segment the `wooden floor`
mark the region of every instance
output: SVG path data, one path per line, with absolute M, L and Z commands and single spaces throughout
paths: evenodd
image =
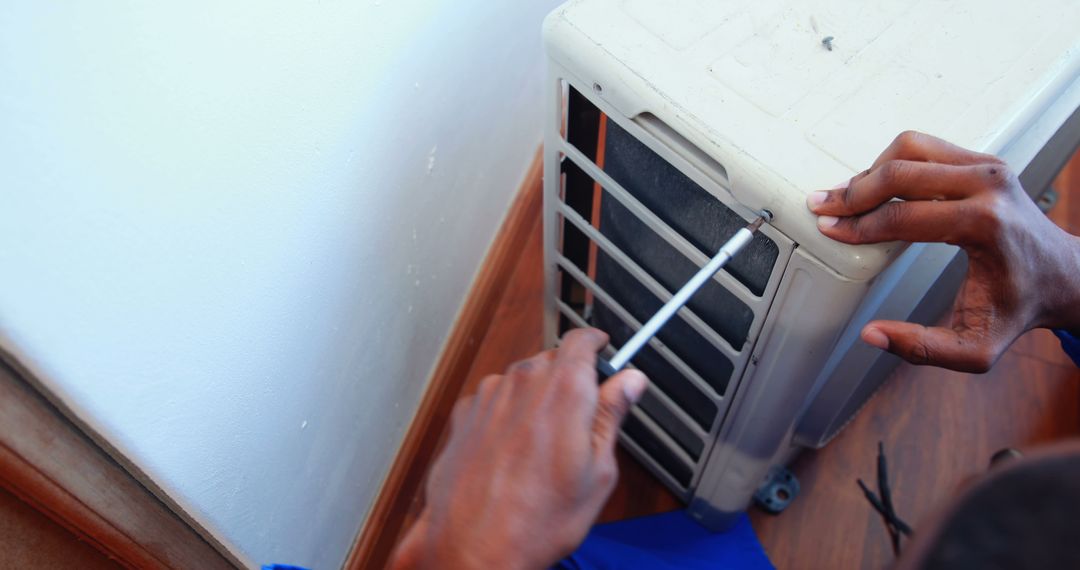
M 874 478 L 877 441 L 883 441 L 889 458 L 894 500 L 900 515 L 915 525 L 985 469 L 992 452 L 1005 447 L 1030 448 L 1044 442 L 1074 436 L 1080 432 L 1080 373 L 1061 352 L 1056 339 L 1047 331 L 1036 331 L 1019 340 L 990 373 L 978 376 L 943 371 L 938 369 L 902 366 L 845 431 L 823 450 L 804 453 L 792 466 L 802 484 L 802 494 L 782 516 L 751 512 L 754 527 L 777 568 L 817 569 L 882 568 L 890 565 L 892 555 L 884 528 L 857 488 L 855 478 Z M 540 216 L 538 211 L 532 236 L 517 265 L 513 277 L 466 382 L 465 393 L 472 392 L 482 376 L 502 371 L 508 364 L 541 350 L 542 281 Z M 680 503 L 640 466 L 620 451 L 621 479 L 600 520 L 610 521 L 680 508 Z M 1062 197 L 1050 217 L 1071 232 L 1080 234 L 1080 155 L 1076 156 L 1056 183 Z
M 0 567 L 11 569 L 54 569 L 77 568 L 81 570 L 119 570 L 124 567 L 109 558 L 91 544 L 82 541 L 74 534 L 4 489 L 0 487 L 0 562 Z
M 777 568 L 885 568 L 893 559 L 886 531 L 856 486 L 856 477 L 871 481 L 876 474 L 876 443 L 882 440 L 889 458 L 894 501 L 901 516 L 915 526 L 986 469 L 991 454 L 1004 447 L 1030 449 L 1038 444 L 1080 435 L 1080 372 L 1061 350 L 1056 337 L 1044 329 L 1024 335 L 987 375 L 974 375 L 903 365 L 835 441 L 820 451 L 803 454 L 793 466 L 802 486 L 802 494 L 784 514 L 775 517 L 759 512 L 751 513 L 754 526 Z M 1076 155 L 1054 185 L 1062 195 L 1050 218 L 1072 233 L 1080 235 L 1080 154 Z

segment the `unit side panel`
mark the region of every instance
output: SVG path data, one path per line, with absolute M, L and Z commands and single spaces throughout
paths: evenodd
M 777 457 L 783 456 L 790 445 L 790 433 L 813 388 L 815 380 L 849 318 L 868 288 L 868 282 L 854 282 L 841 279 L 818 262 L 796 249 L 792 256 L 762 333 L 753 351 L 752 364 L 745 373 L 738 393 L 716 441 L 691 503 L 691 515 L 712 529 L 727 528 L 748 505 L 751 498 Z

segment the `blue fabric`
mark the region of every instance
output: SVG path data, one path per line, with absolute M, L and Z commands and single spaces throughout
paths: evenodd
M 773 568 L 755 534 L 746 515 L 742 514 L 734 527 L 723 533 L 711 533 L 692 519 L 683 511 L 667 513 L 595 526 L 575 553 L 555 566 L 557 570 L 604 570 L 627 569 L 664 570 L 708 569 L 739 570 L 769 570 Z
M 1054 334 L 1058 337 L 1061 342 L 1063 349 L 1078 367 L 1080 367 L 1080 340 L 1072 334 L 1066 331 L 1060 330 L 1053 330 Z

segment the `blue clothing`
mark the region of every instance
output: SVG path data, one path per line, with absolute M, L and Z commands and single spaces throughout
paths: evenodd
M 769 570 L 773 569 L 745 514 L 741 516 L 734 527 L 723 533 L 711 533 L 682 511 L 665 513 L 595 526 L 575 553 L 554 566 L 559 570 L 606 570 L 629 569 L 668 570 L 705 569 Z
M 667 570 L 686 569 L 773 569 L 748 520 L 744 513 L 733 528 L 723 533 L 710 533 L 681 511 L 662 514 L 595 526 L 576 552 L 556 565 L 556 570 L 605 570 L 628 569 Z M 1060 339 L 1064 351 L 1080 368 L 1080 339 L 1067 331 L 1055 330 L 1054 334 Z
M 1080 339 L 1079 339 L 1069 332 L 1061 330 L 1053 330 L 1054 334 L 1058 337 L 1061 342 L 1063 349 L 1078 367 L 1080 367 Z

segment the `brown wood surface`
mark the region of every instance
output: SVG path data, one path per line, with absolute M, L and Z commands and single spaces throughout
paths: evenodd
M 959 492 L 967 482 L 986 471 L 992 453 L 1007 446 L 1025 450 L 1039 444 L 1077 435 L 1080 426 L 1080 373 L 1072 363 L 1065 365 L 1022 353 L 1018 346 L 1003 357 L 990 373 L 980 376 L 903 365 L 838 438 L 820 451 L 804 453 L 792 466 L 802 486 L 801 496 L 779 517 L 756 511 L 751 514 L 754 527 L 777 568 L 885 568 L 893 559 L 888 536 L 880 520 L 856 486 L 856 477 L 874 485 L 877 441 L 883 441 L 889 461 L 893 500 L 899 514 L 915 527 Z M 1050 348 L 1057 340 L 1045 332 L 1025 342 Z
M 0 489 L 0 560 L 3 568 L 24 569 L 77 568 L 81 570 L 116 570 L 122 568 L 120 564 L 110 559 L 89 543 L 81 541 L 69 531 L 5 490 Z
M 1080 235 L 1080 152 L 1078 152 L 1066 166 L 1056 179 L 1052 186 L 1058 191 L 1059 199 L 1057 204 L 1049 214 L 1051 219 L 1071 234 Z
M 1059 342 L 1048 330 L 1035 330 L 1018 340 L 989 373 L 982 375 L 963 374 L 925 367 L 902 365 L 848 427 L 823 450 L 803 454 L 793 466 L 802 486 L 801 496 L 779 517 L 753 511 L 752 522 L 773 563 L 780 569 L 884 568 L 894 560 L 888 536 L 880 520 L 857 488 L 855 480 L 860 477 L 872 484 L 876 467 L 876 444 L 883 441 L 889 461 L 893 496 L 898 513 L 916 528 L 974 478 L 984 473 L 994 452 L 1005 447 L 1029 449 L 1040 444 L 1080 435 L 1080 372 L 1062 351 Z M 1080 230 L 1080 154 L 1075 155 L 1055 182 L 1060 198 L 1049 218 L 1073 234 Z
M 500 302 L 493 325 L 481 343 L 474 363 L 467 376 L 461 392 L 462 396 L 474 394 L 483 377 L 503 372 L 514 362 L 531 356 L 543 349 L 542 326 L 544 286 L 543 279 L 543 248 L 541 221 L 538 217 L 530 230 L 530 239 L 522 251 L 513 273 L 511 283 Z M 621 482 L 601 516 L 601 520 L 616 520 L 679 508 L 680 504 L 677 498 L 663 487 L 657 488 L 655 478 L 620 448 L 617 452 Z M 423 493 L 421 488 L 411 502 L 409 515 L 403 529 L 413 522 L 423 506 Z M 649 487 L 650 493 L 637 493 L 639 487 Z M 443 433 L 439 440 L 439 450 L 448 434 Z
M 542 221 L 538 212 L 527 231 L 528 241 L 520 251 L 507 287 L 501 297 L 490 328 L 478 347 L 475 359 L 462 384 L 459 397 L 474 394 L 480 382 L 487 375 L 501 373 L 514 362 L 528 357 L 542 350 L 543 302 L 544 291 Z M 619 447 L 617 454 L 620 471 L 620 482 L 599 520 L 616 520 L 679 508 L 682 504 L 666 488 L 657 485 L 656 478 Z M 425 502 L 422 482 L 409 502 L 408 514 L 392 540 L 396 544 L 421 511 Z M 448 434 L 440 433 L 433 457 L 441 449 Z M 646 494 L 637 492 L 638 486 L 650 489 Z M 428 465 L 421 466 L 425 476 Z
M 110 557 L 130 568 L 230 568 L 234 567 L 170 510 L 70 422 L 8 366 L 0 363 L 0 486 Z
M 417 412 L 345 565 L 346 569 L 381 568 L 386 565 L 409 513 L 413 502 L 419 495 L 427 468 L 434 456 L 454 403 L 461 393 L 467 377 L 478 357 L 478 350 L 495 319 L 504 292 L 511 284 L 511 275 L 541 213 L 542 157 L 538 152 L 506 217 L 485 259 L 468 297 L 454 325 Z
M 847 428 L 823 450 L 805 453 L 792 465 L 802 484 L 802 494 L 784 514 L 775 517 L 753 510 L 752 523 L 774 564 L 781 569 L 887 568 L 893 559 L 886 531 L 855 485 L 856 478 L 872 479 L 875 475 L 877 441 L 883 441 L 889 458 L 894 500 L 901 515 L 915 525 L 985 469 L 993 452 L 1004 447 L 1028 449 L 1038 444 L 1076 435 L 1080 430 L 1080 374 L 1049 331 L 1034 331 L 1019 339 L 990 373 L 977 376 L 924 367 L 901 366 Z M 538 213 L 528 228 L 530 236 L 495 311 L 495 315 L 460 386 L 459 396 L 472 392 L 482 377 L 502 371 L 511 363 L 542 349 L 541 324 L 543 287 L 541 230 Z M 619 450 L 620 479 L 599 520 L 618 520 L 682 508 L 678 500 L 639 464 Z M 1054 183 L 1061 196 L 1051 218 L 1073 233 L 1080 233 L 1080 153 Z M 403 522 L 381 536 L 396 541 L 424 504 L 420 481 L 439 446 L 435 443 L 422 462 L 410 465 L 414 481 Z M 452 399 L 449 390 L 442 397 Z

